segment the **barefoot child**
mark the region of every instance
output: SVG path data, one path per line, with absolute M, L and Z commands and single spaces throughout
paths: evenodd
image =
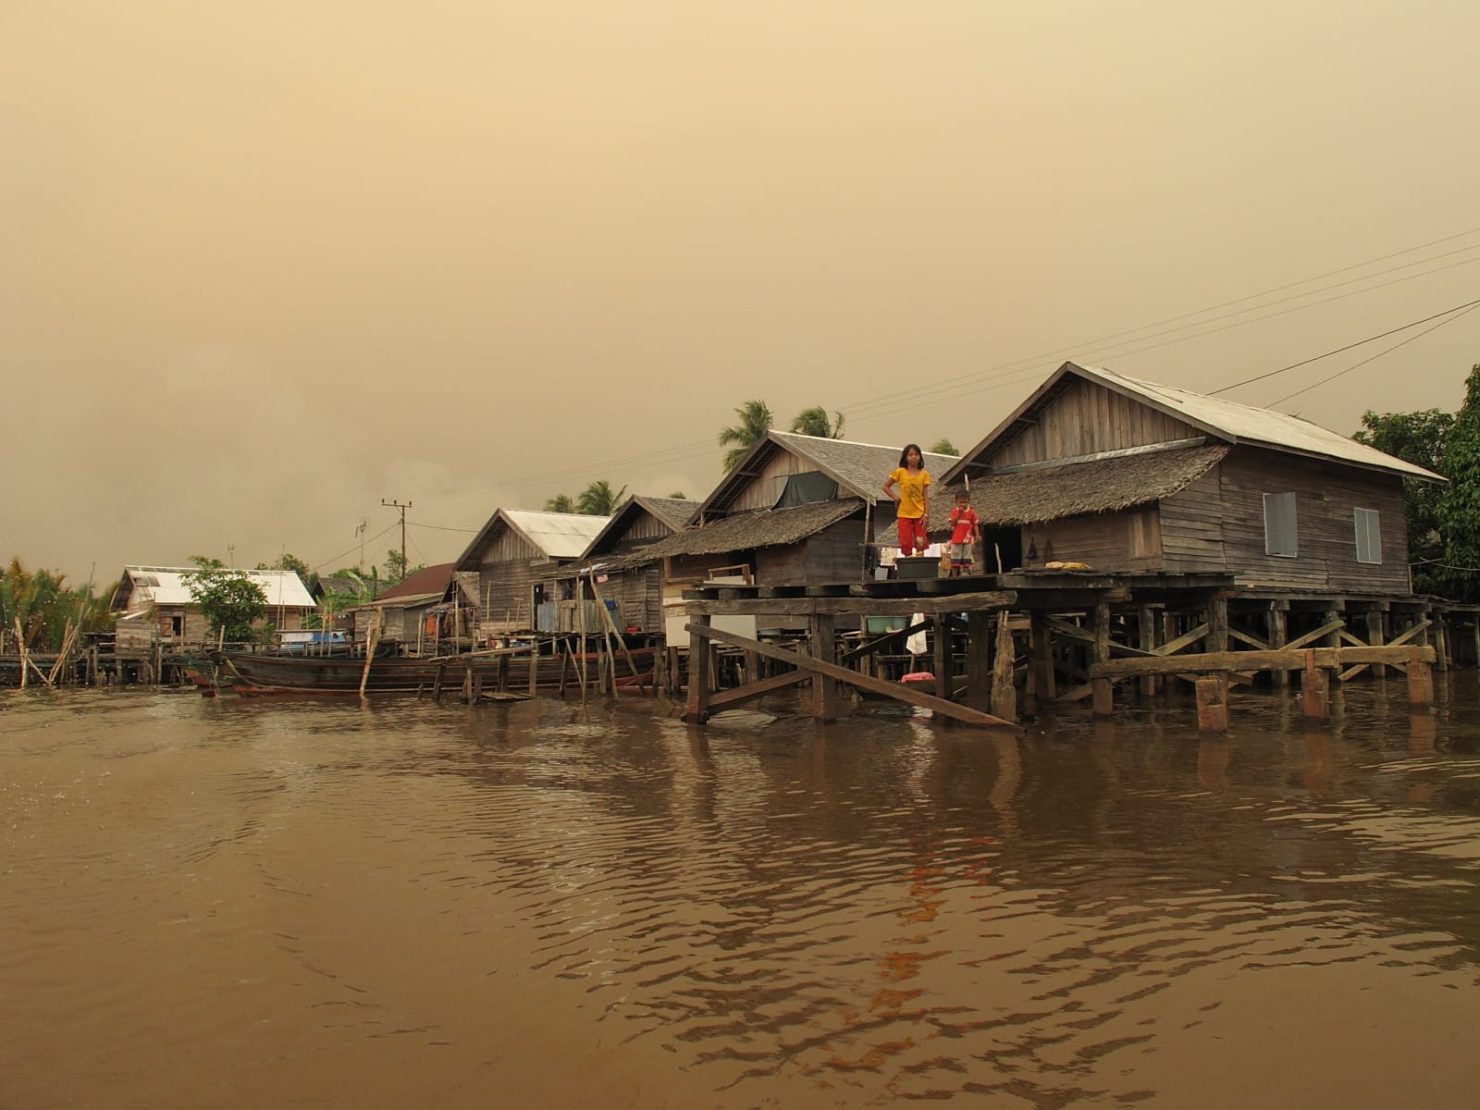
M 881 489 L 895 501 L 900 552 L 903 556 L 923 555 L 928 544 L 928 490 L 933 480 L 923 465 L 923 455 L 918 445 L 910 443 L 902 451 L 898 467 L 890 473 Z
M 980 541 L 979 519 L 970 505 L 968 493 L 964 487 L 956 491 L 954 507 L 948 517 L 952 530 L 950 541 L 950 577 L 956 577 L 969 572 L 972 566 L 972 551 L 975 544 Z

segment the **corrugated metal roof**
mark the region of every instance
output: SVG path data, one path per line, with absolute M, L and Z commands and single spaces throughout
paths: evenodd
M 1302 418 L 1131 377 L 1105 368 L 1068 364 L 1086 377 L 1101 381 L 1110 388 L 1137 395 L 1174 416 L 1227 435 L 1236 442 L 1314 454 L 1420 478 L 1443 480 L 1439 475 L 1368 446 Z
M 504 509 L 501 512 L 509 524 L 546 555 L 557 558 L 573 558 L 581 556 L 593 540 L 607 524 L 609 517 L 570 513 L 560 513 L 526 510 Z
M 452 578 L 454 566 L 451 562 L 423 568 L 414 572 L 392 587 L 382 592 L 377 600 L 382 600 L 415 596 L 431 593 L 444 594 Z
M 125 565 L 124 575 L 143 599 L 158 605 L 187 605 L 194 603 L 183 576 L 195 573 L 195 568 L 178 568 Z M 244 574 L 263 589 L 269 607 L 316 608 L 316 603 L 296 573 L 288 570 L 242 570 Z

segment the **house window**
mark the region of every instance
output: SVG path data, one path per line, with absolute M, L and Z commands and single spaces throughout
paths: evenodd
M 1292 558 L 1298 556 L 1296 505 L 1296 494 L 1292 492 L 1279 493 L 1267 493 L 1263 495 L 1263 506 L 1266 548 L 1266 555 Z
M 1382 564 L 1380 529 L 1380 513 L 1376 510 L 1355 508 L 1354 516 L 1357 563 Z

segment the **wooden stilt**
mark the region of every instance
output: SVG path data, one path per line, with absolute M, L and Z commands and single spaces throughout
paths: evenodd
M 1288 639 L 1288 601 L 1274 600 L 1269 603 L 1267 626 L 1267 636 L 1271 650 L 1278 650 L 1284 647 Z M 1283 691 L 1287 691 L 1290 683 L 1289 671 L 1278 671 L 1274 677 L 1274 684 Z
M 1091 664 L 1108 662 L 1110 654 L 1110 603 L 1102 599 L 1096 603 L 1092 615 L 1092 629 Z M 1109 678 L 1096 678 L 1091 680 L 1092 690 L 1092 715 L 1096 717 L 1110 717 L 1113 713 L 1113 684 Z
M 533 638 L 528 660 L 528 674 L 527 693 L 532 697 L 537 695 L 538 677 L 540 663 L 540 644 L 538 636 Z
M 1431 667 L 1429 663 L 1425 661 L 1423 648 L 1415 645 L 1410 651 L 1409 660 L 1407 665 L 1409 705 L 1412 710 L 1426 710 L 1431 707 L 1434 699 L 1434 691 Z
M 952 635 L 948 617 L 943 614 L 936 614 L 932 621 L 933 668 L 935 676 L 935 696 L 952 701 L 953 691 L 953 675 Z
M 684 720 L 701 725 L 708 719 L 710 693 L 710 660 L 711 656 L 709 640 L 704 634 L 710 627 L 710 616 L 701 614 L 689 617 L 690 632 L 687 701 Z
M 1225 733 L 1229 726 L 1229 717 L 1227 699 L 1228 684 L 1225 675 L 1199 677 L 1195 682 L 1196 700 L 1199 731 Z
M 834 619 L 831 615 L 817 615 L 809 618 L 810 651 L 813 658 L 822 663 L 833 664 L 835 656 Z M 837 716 L 836 701 L 836 683 L 825 673 L 813 673 L 811 689 L 811 711 L 815 719 L 821 722 L 834 721 Z
M 1003 610 L 998 615 L 991 693 L 991 710 L 994 715 L 1006 721 L 1017 722 L 1017 697 L 1015 683 L 1015 648 L 1007 610 Z
M 509 661 L 509 655 L 500 655 L 496 665 L 497 693 L 503 694 L 508 692 Z
M 1049 705 L 1056 696 L 1052 638 L 1045 614 L 1038 610 L 1033 610 L 1030 615 L 1030 673 L 1033 683 L 1033 696 L 1041 708 Z
M 1305 666 L 1302 679 L 1302 712 L 1306 718 L 1324 720 L 1329 718 L 1329 676 L 1327 671 L 1317 665 L 1315 650 L 1307 650 Z
M 991 664 L 992 641 L 991 614 L 983 610 L 974 610 L 967 613 L 966 673 L 967 679 L 965 704 L 984 711 L 992 709 L 992 688 L 993 674 Z
M 1148 606 L 1141 606 L 1137 612 L 1137 628 L 1138 646 L 1143 651 L 1150 652 L 1155 649 L 1157 642 L 1157 628 L 1156 611 Z M 1139 691 L 1142 696 L 1148 698 L 1154 696 L 1157 691 L 1158 678 L 1147 674 L 1139 679 Z
M 1208 617 L 1207 650 L 1211 652 L 1223 652 L 1229 649 L 1229 629 L 1228 600 L 1225 595 L 1219 594 L 1212 597 L 1208 604 Z

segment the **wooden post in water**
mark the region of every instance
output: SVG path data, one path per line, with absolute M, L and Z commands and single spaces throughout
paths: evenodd
M 835 660 L 835 630 L 833 615 L 818 614 L 809 617 L 810 654 L 813 658 L 831 665 Z M 836 705 L 837 697 L 835 680 L 823 674 L 813 674 L 811 681 L 811 708 L 814 718 L 820 722 L 836 721 L 837 714 Z
M 1096 602 L 1092 615 L 1092 636 L 1091 664 L 1109 661 L 1110 627 L 1110 609 L 1108 601 L 1102 599 Z M 1092 680 L 1092 715 L 1096 717 L 1108 717 L 1113 715 L 1113 684 L 1109 678 L 1097 678 Z
M 953 666 L 952 650 L 952 634 L 948 618 L 945 614 L 937 613 L 932 616 L 932 631 L 933 667 L 935 678 L 935 695 L 945 700 L 953 700 L 952 670 Z
M 1306 662 L 1302 679 L 1302 711 L 1304 716 L 1311 719 L 1324 720 L 1329 719 L 1329 676 L 1326 670 L 1316 665 L 1315 651 L 1309 648 L 1306 652 Z
M 991 700 L 991 714 L 1010 722 L 1017 722 L 1017 700 L 1015 684 L 1015 653 L 1013 636 L 1009 623 L 1009 612 L 1005 610 L 999 612 L 994 659 Z
M 1229 618 L 1227 597 L 1218 593 L 1209 600 L 1207 618 L 1209 629 L 1206 639 L 1207 651 L 1212 652 L 1225 652 L 1229 650 Z
M 1137 612 L 1137 630 L 1138 646 L 1142 651 L 1150 652 L 1155 648 L 1157 641 L 1157 626 L 1155 610 L 1148 606 L 1141 606 Z M 1158 678 L 1153 675 L 1144 675 L 1138 681 L 1140 694 L 1147 699 L 1154 696 L 1157 691 Z
M 1289 602 L 1285 600 L 1272 600 L 1269 605 L 1267 628 L 1269 647 L 1275 650 L 1282 649 L 1288 640 L 1288 618 Z M 1281 670 L 1274 673 L 1274 682 L 1277 688 L 1283 691 L 1288 691 L 1290 683 L 1288 671 Z
M 1385 641 L 1385 612 L 1374 605 L 1366 611 L 1365 618 L 1367 629 L 1367 642 L 1373 646 L 1381 646 Z M 1376 677 L 1385 678 L 1387 673 L 1387 668 L 1382 664 L 1374 664 L 1371 671 Z
M 991 614 L 984 610 L 971 610 L 967 615 L 966 679 L 966 704 L 981 711 L 993 711 L 992 700 L 993 673 L 991 663 L 992 637 Z
M 1408 684 L 1409 704 L 1411 710 L 1428 710 L 1432 705 L 1434 698 L 1434 691 L 1431 667 L 1423 658 L 1421 647 L 1416 645 L 1410 649 L 1408 666 Z
M 508 692 L 508 681 L 510 662 L 509 654 L 499 655 L 496 666 L 497 686 L 498 693 L 503 694 Z
M 710 691 L 710 672 L 709 661 L 711 656 L 708 638 L 696 633 L 690 633 L 689 644 L 689 667 L 687 697 L 684 720 L 701 725 L 707 720 Z M 712 620 L 706 613 L 688 617 L 690 625 L 708 627 Z
M 536 696 L 537 692 L 538 676 L 540 657 L 540 643 L 537 635 L 532 638 L 531 648 L 528 658 L 528 678 L 527 691 L 530 697 Z
M 1219 733 L 1229 731 L 1229 715 L 1227 699 L 1228 683 L 1225 675 L 1199 676 L 1195 682 L 1198 725 L 1200 731 Z
M 1049 706 L 1056 696 L 1052 639 L 1045 613 L 1035 609 L 1030 612 L 1030 649 L 1029 672 L 1032 679 L 1034 699 L 1040 707 Z

